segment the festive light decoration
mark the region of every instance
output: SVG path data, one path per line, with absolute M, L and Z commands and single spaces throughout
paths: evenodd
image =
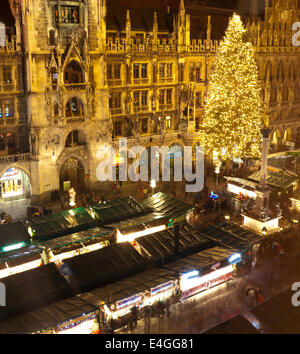
M 255 59 L 254 50 L 251 43 L 245 41 L 245 37 L 246 31 L 239 16 L 235 14 L 230 21 L 225 37 L 220 46 L 217 53 L 215 65 L 211 78 L 206 101 L 203 125 L 203 129 L 200 140 L 207 154 L 214 154 L 222 161 L 240 157 L 251 158 L 260 156 L 261 141 L 262 109 L 263 104 L 261 94 L 261 88 L 259 82 L 257 65 Z

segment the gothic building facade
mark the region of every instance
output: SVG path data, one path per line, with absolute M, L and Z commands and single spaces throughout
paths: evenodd
M 96 171 L 101 159 L 96 152 L 109 146 L 119 147 L 119 137 L 128 137 L 128 147 L 135 145 L 144 146 L 146 152 L 151 145 L 166 145 L 173 148 L 175 153 L 184 145 L 191 145 L 198 141 L 206 93 L 220 38 L 214 38 L 214 16 L 207 16 L 200 38 L 193 38 L 191 30 L 191 19 L 187 9 L 193 9 L 194 4 L 180 0 L 176 14 L 168 6 L 158 11 L 147 12 L 148 23 L 138 21 L 138 16 L 132 11 L 125 11 L 122 15 L 124 24 L 114 24 L 106 0 L 9 0 L 15 23 L 15 33 L 8 37 L 6 45 L 0 48 L 0 100 L 0 151 L 1 201 L 8 201 L 29 194 L 33 203 L 50 199 L 54 192 L 66 190 L 71 186 L 95 189 L 105 187 L 97 178 Z M 291 25 L 299 19 L 299 0 L 266 0 L 265 17 L 252 16 L 245 21 L 249 38 L 255 46 L 265 105 L 271 110 L 272 143 L 274 149 L 283 149 L 291 143 L 300 143 L 299 47 L 293 46 Z M 116 170 L 126 157 L 119 153 L 114 164 Z M 231 11 L 224 11 L 224 16 L 228 19 Z

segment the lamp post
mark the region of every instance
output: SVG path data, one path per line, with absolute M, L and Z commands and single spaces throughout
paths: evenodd
M 216 187 L 218 190 L 219 180 L 218 176 L 220 172 L 220 168 L 218 165 L 215 169 L 216 177 Z

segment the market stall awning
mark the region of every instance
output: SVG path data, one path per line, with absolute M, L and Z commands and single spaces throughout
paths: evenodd
M 54 328 L 59 325 L 80 317 L 84 314 L 88 314 L 97 310 L 98 309 L 85 299 L 85 294 L 82 294 L 59 301 L 42 308 L 5 321 L 0 322 L 0 334 L 28 334 Z
M 133 218 L 127 219 L 123 221 L 115 223 L 113 223 L 105 225 L 105 227 L 113 229 L 117 229 L 125 233 L 143 230 L 146 228 L 144 227 L 149 227 L 154 225 L 163 223 L 167 218 L 164 214 L 160 213 L 155 212 L 144 215 Z
M 107 284 L 121 279 L 128 276 L 144 271 L 146 267 L 146 262 L 130 243 L 125 242 L 123 243 L 115 244 L 96 251 L 77 256 L 66 260 L 64 262 L 70 270 L 77 284 L 81 291 L 88 291 Z
M 50 250 L 54 252 L 66 252 L 92 244 L 106 240 L 111 240 L 113 233 L 113 231 L 103 228 L 96 227 L 96 228 L 86 230 L 75 233 L 50 240 L 42 242 L 40 242 L 40 245 L 45 247 Z
M 21 249 L 3 253 L 0 256 L 0 270 L 4 269 L 8 267 L 13 267 L 29 262 L 39 259 L 41 259 L 41 253 L 43 249 L 42 248 L 37 246 L 31 245 L 32 246 L 21 248 Z
M 27 231 L 26 227 L 24 225 L 20 220 L 16 222 L 5 224 L 1 224 L 0 227 L 0 253 L 3 252 L 7 252 L 11 250 L 18 249 L 25 246 L 30 244 L 30 236 Z
M 147 213 L 147 210 L 138 202 L 132 197 L 128 195 L 128 197 L 114 200 L 99 204 L 93 205 L 90 208 L 96 212 L 100 219 L 101 225 L 105 225 L 118 222 L 127 219 L 139 216 Z
M 106 304 L 110 304 L 117 301 L 122 300 L 140 293 L 165 283 L 169 281 L 175 280 L 174 273 L 168 270 L 164 269 L 152 269 L 139 274 L 137 274 L 119 281 L 91 291 L 88 293 L 92 294 L 95 301 L 94 305 L 99 306 L 101 301 Z
M 148 198 L 143 202 L 144 207 L 151 209 L 154 211 L 158 212 L 170 217 L 174 217 L 182 215 L 186 213 L 193 208 L 192 207 L 192 206 L 164 193 L 160 192 L 159 192 Z
M 234 250 L 222 247 L 217 246 L 209 248 L 192 255 L 173 262 L 167 264 L 162 267 L 174 273 L 174 278 L 176 274 L 180 274 L 195 270 L 201 270 L 205 272 L 207 271 L 211 271 L 211 267 L 218 263 L 225 261 L 227 263 L 228 258 L 234 253 Z
M 40 241 L 48 240 L 52 238 L 70 234 L 80 231 L 95 227 L 97 226 L 97 222 L 91 215 L 86 208 L 81 207 L 79 208 L 73 209 L 50 215 L 33 218 L 29 222 L 33 232 L 34 238 Z
M 238 251 L 246 250 L 253 245 L 261 241 L 261 236 L 252 232 L 248 230 L 233 224 L 222 222 L 217 224 L 211 225 L 202 231 L 203 236 L 215 243 L 220 245 L 224 247 L 229 247 Z
M 285 190 L 289 188 L 295 184 L 298 180 L 298 176 L 295 174 L 291 172 L 285 171 L 281 169 L 273 167 L 268 167 L 266 183 L 272 188 L 274 188 L 278 190 Z M 249 180 L 252 181 L 256 182 L 260 182 L 261 175 L 261 171 L 258 171 L 248 177 Z
M 71 289 L 66 281 L 58 271 L 53 263 L 46 266 L 39 267 L 25 272 L 9 276 L 0 280 L 6 286 L 6 306 L 0 308 L 0 320 L 8 319 L 14 316 L 28 312 L 55 302 L 68 297 L 71 293 Z
M 215 243 L 202 236 L 200 232 L 196 230 L 189 224 L 186 223 L 181 225 L 179 233 L 179 251 L 177 255 L 175 253 L 175 244 L 174 229 L 172 228 L 146 236 L 137 238 L 136 241 L 141 248 L 142 252 L 149 260 L 159 264 L 168 262 L 175 259 L 179 256 L 183 257 L 192 253 L 212 247 Z

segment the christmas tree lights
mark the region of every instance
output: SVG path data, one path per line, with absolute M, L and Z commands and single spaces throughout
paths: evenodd
M 261 142 L 262 105 L 261 90 L 258 76 L 258 72 L 254 50 L 251 43 L 245 40 L 246 31 L 239 16 L 235 14 L 230 20 L 228 28 L 224 39 L 220 45 L 216 57 L 215 68 L 212 74 L 208 90 L 205 106 L 204 119 L 202 127 L 201 143 L 205 150 L 206 154 L 213 154 L 219 159 L 223 161 L 234 158 L 260 158 Z

